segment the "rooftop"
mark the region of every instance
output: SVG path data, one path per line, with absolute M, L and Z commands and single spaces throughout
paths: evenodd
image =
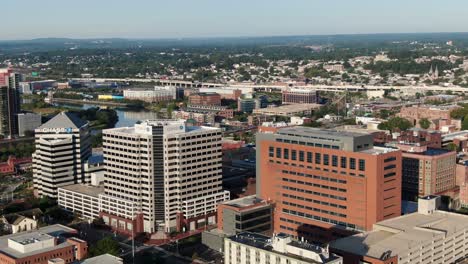
M 236 235 L 228 237 L 232 241 L 253 247 L 283 255 L 296 259 L 306 260 L 309 263 L 330 263 L 340 259 L 337 255 L 329 254 L 321 247 L 310 243 L 293 240 L 289 235 L 282 233 L 278 234 L 272 238 L 260 234 L 247 232 L 243 232 Z
M 39 127 L 38 129 L 44 129 L 63 128 L 67 128 L 78 129 L 87 125 L 88 123 L 89 122 L 83 120 L 80 118 L 75 114 L 68 112 L 63 112 L 55 116 L 50 120 L 44 124 Z
M 36 230 L 24 232 L 3 236 L 0 237 L 0 252 L 11 257 L 16 259 L 30 256 L 43 253 L 48 251 L 66 247 L 72 245 L 67 242 L 58 243 L 53 247 L 47 247 L 25 252 L 23 253 L 8 246 L 8 240 L 14 241 L 23 245 L 29 244 L 35 241 L 43 241 L 51 238 L 60 237 L 66 234 L 73 233 L 77 230 L 61 225 L 51 225 L 49 226 L 43 227 Z
M 256 197 L 256 195 L 250 195 L 252 196 L 248 196 L 232 200 L 222 203 L 228 205 L 235 207 L 242 208 L 246 207 L 250 207 L 254 205 L 263 204 L 265 204 L 265 201 Z
M 428 214 L 414 213 L 383 221 L 376 224 L 373 231 L 344 238 L 335 241 L 331 243 L 331 247 L 358 255 L 368 256 L 379 259 L 385 252 L 390 251 L 395 255 L 402 255 L 409 251 L 412 247 L 419 247 L 438 236 L 445 237 L 449 236 L 458 231 L 468 229 L 468 216 L 441 211 L 436 211 L 432 214 Z
M 313 128 L 309 127 L 295 126 L 296 127 L 291 127 L 283 128 L 279 129 L 277 133 L 280 134 L 288 135 L 309 136 L 311 135 L 316 136 L 322 136 L 326 138 L 335 137 L 345 137 L 354 138 L 358 137 L 371 136 L 368 134 L 364 133 L 350 132 L 334 130 L 329 129 Z
M 100 193 L 101 194 L 104 193 L 104 186 L 95 186 L 80 184 L 75 184 L 71 185 L 67 185 L 59 188 L 66 190 L 71 191 L 82 194 L 94 197 L 98 197 Z
M 119 264 L 123 263 L 123 260 L 121 258 L 108 254 L 104 254 L 91 258 L 89 258 L 79 263 L 82 264 Z

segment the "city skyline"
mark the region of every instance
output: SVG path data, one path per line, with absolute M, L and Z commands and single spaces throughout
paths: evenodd
M 2 7 L 7 21 L 16 21 L 13 25 L 3 28 L 0 40 L 15 40 L 56 37 L 77 38 L 143 38 L 148 39 L 171 38 L 242 37 L 304 35 L 364 34 L 387 33 L 421 33 L 444 32 L 462 32 L 467 31 L 463 26 L 468 20 L 462 13 L 468 6 L 465 1 L 455 0 L 450 5 L 440 2 L 431 2 L 420 0 L 405 2 L 399 0 L 389 3 L 361 0 L 350 3 L 342 1 L 327 2 L 298 0 L 290 2 L 264 1 L 248 2 L 244 0 L 220 4 L 212 0 L 199 1 L 195 3 L 178 0 L 169 2 L 140 0 L 136 6 L 134 2 L 117 0 L 112 2 L 112 6 L 106 3 L 85 0 L 75 4 L 54 0 L 43 2 L 14 1 L 4 3 Z M 18 10 L 23 15 L 18 19 Z

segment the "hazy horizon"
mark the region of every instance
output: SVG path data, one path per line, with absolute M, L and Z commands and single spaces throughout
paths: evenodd
M 439 33 L 466 32 L 468 1 L 454 0 L 449 3 L 438 1 L 416 0 L 411 1 L 399 0 L 390 1 L 360 0 L 351 1 L 339 0 L 332 1 L 310 0 L 274 1 L 262 0 L 250 1 L 244 0 L 220 2 L 215 0 L 186 1 L 139 0 L 133 1 L 115 0 L 111 2 L 84 0 L 77 2 L 57 0 L 35 1 L 19 0 L 2 3 L 3 17 L 4 21 L 14 21 L 9 25 L 3 27 L 0 36 L 0 40 L 27 40 L 41 38 L 61 38 L 84 39 L 109 38 L 143 39 L 218 38 L 241 37 L 303 36 L 374 34 Z

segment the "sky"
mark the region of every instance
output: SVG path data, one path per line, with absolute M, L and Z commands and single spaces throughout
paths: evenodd
M 0 3 L 0 15 L 3 25 L 0 30 L 0 40 L 28 39 L 54 37 L 83 38 L 108 38 L 112 37 L 131 38 L 184 38 L 250 36 L 317 35 L 341 34 L 382 33 L 462 32 L 468 32 L 468 0 L 287 0 L 11 0 Z

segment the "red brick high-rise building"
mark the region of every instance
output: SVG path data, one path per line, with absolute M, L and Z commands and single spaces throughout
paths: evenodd
M 401 152 L 395 149 L 374 147 L 372 135 L 299 127 L 281 128 L 273 133 L 257 133 L 257 196 L 265 200 L 270 200 L 276 204 L 274 216 L 274 233 L 288 233 L 298 238 L 303 237 L 309 241 L 324 242 L 358 231 L 368 231 L 377 222 L 399 216 L 401 212 Z

